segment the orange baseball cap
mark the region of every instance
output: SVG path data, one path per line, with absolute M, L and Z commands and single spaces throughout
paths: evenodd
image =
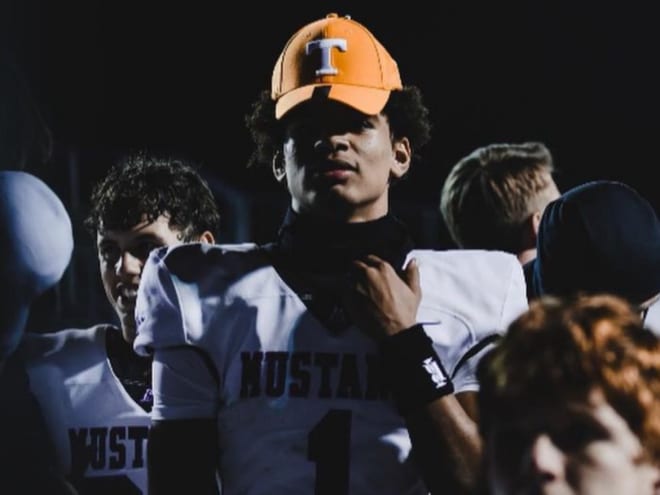
M 348 16 L 340 17 L 333 12 L 324 18 L 306 25 L 290 38 L 279 57 L 273 70 L 271 96 L 276 102 L 276 118 L 279 119 L 296 106 L 312 98 L 325 98 L 343 103 L 365 114 L 372 115 L 378 114 L 384 107 L 392 90 L 403 89 L 397 63 L 368 29 Z

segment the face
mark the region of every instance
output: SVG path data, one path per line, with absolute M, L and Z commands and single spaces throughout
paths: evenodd
M 170 228 L 168 216 L 161 215 L 154 222 L 149 223 L 145 220 L 128 230 L 109 230 L 97 233 L 97 248 L 100 271 L 105 292 L 120 321 L 124 338 L 127 342 L 132 342 L 136 334 L 134 315 L 135 302 L 139 282 L 144 264 L 153 249 L 163 246 L 172 246 L 182 243 L 182 235 L 180 230 Z
M 287 119 L 285 140 L 283 146 L 283 165 L 274 171 L 278 180 L 285 180 L 292 198 L 292 208 L 299 213 L 334 218 L 341 221 L 356 222 L 373 220 L 384 216 L 388 210 L 388 190 L 391 179 L 403 177 L 410 164 L 410 147 L 407 139 L 393 141 L 387 118 L 383 115 L 368 116 L 338 103 L 327 102 L 321 105 L 305 105 Z
M 651 495 L 656 493 L 654 486 L 660 478 L 660 470 L 640 460 L 642 448 L 638 438 L 629 428 L 624 419 L 602 398 L 591 398 L 588 403 L 570 403 L 549 409 L 524 411 L 518 418 L 517 423 L 496 425 L 486 443 L 486 456 L 488 481 L 493 495 L 605 495 L 626 494 Z

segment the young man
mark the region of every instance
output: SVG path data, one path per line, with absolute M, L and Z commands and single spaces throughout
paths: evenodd
M 136 351 L 154 357 L 155 399 L 148 457 L 151 495 L 176 492 L 214 493 L 216 474 L 221 477 L 223 494 L 379 494 L 456 493 L 471 488 L 478 465 L 480 446 L 474 418 L 475 363 L 493 335 L 526 308 L 522 270 L 515 257 L 504 253 L 469 252 L 453 254 L 415 251 L 404 226 L 389 213 L 389 186 L 407 174 L 413 154 L 429 139 L 428 113 L 417 88 L 402 85 L 396 62 L 364 25 L 334 14 L 306 25 L 290 38 L 274 67 L 271 90 L 262 93 L 247 121 L 257 147 L 253 161 L 272 163 L 275 178 L 287 185 L 292 203 L 275 241 L 265 246 L 193 246 L 157 250 L 149 258 L 138 294 Z M 425 324 L 392 336 L 418 322 Z M 416 455 L 411 454 L 411 434 Z
M 611 293 L 624 298 L 638 307 L 645 317 L 645 324 L 660 335 L 660 221 L 653 206 L 633 188 L 618 181 L 596 180 L 571 188 L 548 206 L 540 222 L 536 258 L 524 266 L 530 299 L 546 294 L 563 297 L 581 293 Z
M 583 495 L 657 494 L 660 486 L 660 340 L 643 326 L 638 313 L 625 300 L 609 295 L 593 295 L 569 299 L 541 298 L 530 303 L 530 310 L 514 322 L 495 350 L 481 361 L 479 368 L 481 429 L 484 440 L 485 479 L 489 494 L 555 493 Z
M 132 348 L 135 332 L 134 304 L 144 262 L 152 249 L 195 241 L 211 244 L 220 219 L 212 192 L 195 169 L 181 161 L 153 158 L 141 154 L 129 157 L 117 164 L 96 187 L 91 198 L 92 209 L 84 222 L 96 240 L 100 274 L 106 294 L 117 315 L 120 326 L 102 324 L 86 329 L 68 329 L 49 334 L 27 334 L 21 349 L 25 356 L 33 390 L 41 405 L 64 472 L 80 494 L 129 493 L 147 493 L 146 446 L 152 400 L 151 389 L 150 360 L 136 355 Z
M 559 197 L 559 191 L 553 177 L 554 167 L 551 153 L 543 143 L 525 142 L 520 144 L 498 143 L 479 148 L 457 162 L 446 178 L 441 191 L 440 211 L 452 239 L 458 247 L 470 249 L 495 249 L 513 253 L 523 264 L 536 257 L 536 237 L 541 216 L 548 203 Z

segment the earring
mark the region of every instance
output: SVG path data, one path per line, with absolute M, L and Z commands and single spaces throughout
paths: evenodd
M 281 152 L 280 150 L 276 150 L 273 156 L 272 161 L 272 165 L 273 171 L 283 168 L 281 164 Z
M 273 155 L 272 164 L 272 171 L 277 181 L 282 181 L 286 174 L 281 151 L 277 150 Z

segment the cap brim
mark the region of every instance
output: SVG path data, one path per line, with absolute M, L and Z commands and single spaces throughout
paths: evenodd
M 309 100 L 323 99 L 336 101 L 347 105 L 367 115 L 375 115 L 381 112 L 388 100 L 390 94 L 390 90 L 348 85 L 335 84 L 331 85 L 325 84 L 314 84 L 295 89 L 281 96 L 276 103 L 276 119 L 282 118 L 285 114 L 298 105 Z

